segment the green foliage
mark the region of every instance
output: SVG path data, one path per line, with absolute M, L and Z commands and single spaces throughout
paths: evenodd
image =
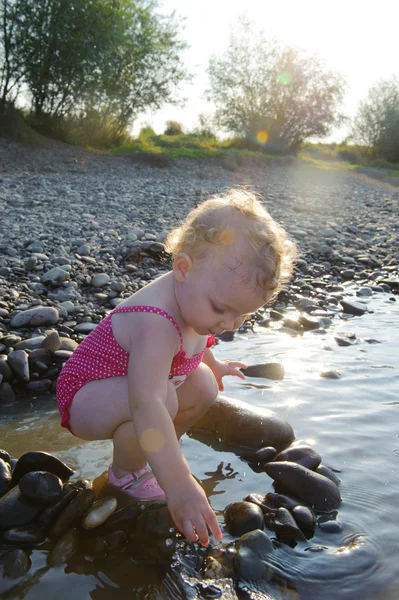
M 173 15 L 167 16 L 156 13 L 156 0 L 1 0 L 0 13 L 5 23 L 0 41 L 4 57 L 7 49 L 8 61 L 0 72 L 3 97 L 9 99 L 11 82 L 24 84 L 29 94 L 36 117 L 46 114 L 52 117 L 81 116 L 87 121 L 89 112 L 96 111 L 118 122 L 121 133 L 136 115 L 145 109 L 158 109 L 165 101 L 172 102 L 174 87 L 187 77 L 179 56 L 185 44 L 178 39 L 178 24 Z
M 331 127 L 341 122 L 342 118 L 337 109 L 343 98 L 344 87 L 342 78 L 337 74 L 327 70 L 323 63 L 314 56 L 307 56 L 296 48 L 279 46 L 276 42 L 268 40 L 263 32 L 256 33 L 248 20 L 241 19 L 239 26 L 238 33 L 231 35 L 229 44 L 224 55 L 220 57 L 212 56 L 208 69 L 210 81 L 209 99 L 216 103 L 216 120 L 219 125 L 228 131 L 244 136 L 255 145 L 272 146 L 273 150 L 297 147 L 302 141 L 314 136 L 323 136 L 329 133 Z M 260 131 L 267 132 L 268 139 L 258 140 L 256 135 Z
M 43 135 L 75 145 L 91 148 L 104 149 L 123 144 L 128 142 L 130 138 L 126 131 L 121 129 L 118 120 L 104 109 L 93 109 L 82 110 L 78 113 L 61 116 L 53 116 L 43 113 L 38 116 L 31 114 L 27 116 L 27 121 L 31 127 Z
M 369 91 L 366 99 L 360 103 L 359 109 L 353 125 L 353 138 L 369 147 L 372 157 L 385 159 L 393 163 L 399 163 L 399 81 L 394 77 L 390 80 L 382 80 L 376 83 Z
M 171 136 L 178 136 L 183 134 L 183 128 L 181 124 L 179 122 L 171 120 L 166 121 L 166 127 L 164 133 L 164 135 Z

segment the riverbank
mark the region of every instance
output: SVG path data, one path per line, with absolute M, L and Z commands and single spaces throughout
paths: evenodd
M 1 403 L 10 404 L 27 388 L 32 392 L 54 391 L 56 378 L 63 363 L 81 340 L 119 302 L 169 268 L 168 258 L 163 251 L 164 237 L 194 206 L 211 195 L 236 186 L 250 187 L 262 196 L 268 209 L 298 243 L 300 256 L 294 278 L 288 290 L 279 295 L 277 307 L 305 297 L 312 299 L 315 309 L 336 306 L 340 301 L 333 298 L 335 286 L 353 280 L 361 286 L 380 284 L 381 289 L 396 291 L 399 258 L 398 213 L 399 191 L 391 186 L 348 171 L 315 169 L 280 159 L 262 166 L 243 166 L 236 170 L 210 159 L 175 158 L 166 163 L 158 163 L 136 155 L 112 155 L 89 151 L 52 141 L 48 148 L 30 148 L 3 140 L 0 145 L 2 180 L 0 191 L 1 220 L 0 263 L 0 347 Z M 257 316 L 262 320 L 270 316 L 267 312 Z

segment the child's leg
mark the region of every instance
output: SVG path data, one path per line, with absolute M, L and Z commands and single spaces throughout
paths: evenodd
M 178 437 L 190 429 L 193 424 L 207 411 L 216 399 L 218 392 L 218 388 L 216 380 L 210 368 L 202 362 L 189 376 L 186 382 L 177 389 L 178 405 L 178 412 L 174 420 L 175 429 Z
M 136 435 L 128 402 L 128 381 L 126 376 L 92 381 L 88 383 L 77 392 L 70 408 L 70 428 L 77 437 L 88 440 L 112 439 L 114 447 L 113 462 L 113 470 L 116 477 L 135 472 L 143 468 L 147 462 Z M 165 405 L 173 420 L 177 411 L 177 398 L 175 389 L 170 383 Z

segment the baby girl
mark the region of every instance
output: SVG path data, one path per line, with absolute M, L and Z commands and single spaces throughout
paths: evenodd
M 222 534 L 215 515 L 202 488 L 193 477 L 181 450 L 179 439 L 209 408 L 223 388 L 223 377 L 229 375 L 245 378 L 240 369 L 247 366 L 241 362 L 216 360 L 211 349 L 215 335 L 240 327 L 248 315 L 255 312 L 272 298 L 291 274 L 296 247 L 288 240 L 285 232 L 271 217 L 254 194 L 233 189 L 224 196 L 212 198 L 191 211 L 183 224 L 169 234 L 166 244 L 173 256 L 172 269 L 123 301 L 86 337 L 63 367 L 57 383 L 57 401 L 62 417 L 62 425 L 83 440 L 113 439 L 113 460 L 108 470 L 109 483 L 138 500 L 165 500 L 176 527 L 191 541 L 199 541 L 204 545 L 209 544 L 208 527 L 216 539 L 221 539 Z

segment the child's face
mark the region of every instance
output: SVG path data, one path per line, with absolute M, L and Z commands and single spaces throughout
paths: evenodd
M 254 312 L 266 303 L 264 291 L 256 286 L 254 276 L 246 265 L 241 263 L 232 255 L 226 256 L 221 260 L 216 260 L 213 255 L 194 261 L 188 277 L 181 285 L 178 299 L 181 312 L 185 322 L 201 335 L 219 334 L 226 330 L 233 330 L 238 328 L 244 321 L 247 315 Z

